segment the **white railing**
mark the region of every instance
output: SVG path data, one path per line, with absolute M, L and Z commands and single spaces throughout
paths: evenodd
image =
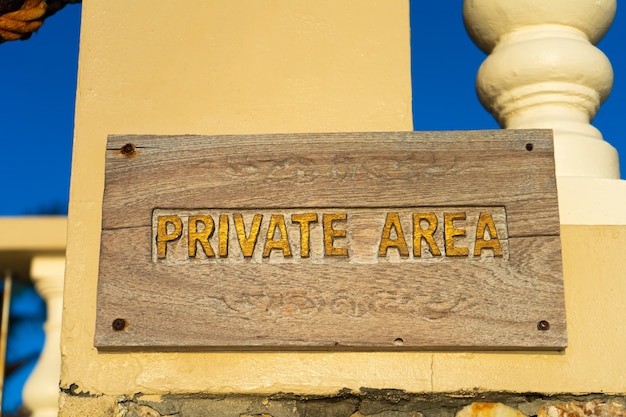
M 60 339 L 63 302 L 63 290 L 65 263 L 65 256 L 35 256 L 31 262 L 31 277 L 37 290 L 46 302 L 47 312 L 47 319 L 44 325 L 45 335 L 45 343 L 37 364 L 26 384 L 23 391 L 23 398 L 24 404 L 31 412 L 32 417 L 56 417 L 58 413 L 59 383 L 61 364 Z
M 554 130 L 556 169 L 559 177 L 620 178 L 618 156 L 616 151 L 590 123 L 604 100 L 609 96 L 613 83 L 613 72 L 609 60 L 595 45 L 608 31 L 616 12 L 616 0 L 465 0 L 463 12 L 467 30 L 474 42 L 489 55 L 480 68 L 477 77 L 477 90 L 480 100 L 504 128 L 522 129 L 529 128 L 546 128 Z

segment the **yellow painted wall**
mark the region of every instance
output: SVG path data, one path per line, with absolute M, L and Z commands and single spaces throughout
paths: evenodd
M 626 292 L 626 255 L 626 226 L 563 226 L 563 250 L 570 347 L 563 353 L 435 353 L 431 352 L 315 353 L 288 352 L 258 353 L 100 353 L 93 347 L 105 144 L 108 133 L 219 134 L 331 131 L 412 130 L 408 0 L 189 0 L 180 4 L 142 0 L 84 1 L 69 221 L 62 349 L 63 358 L 61 388 L 75 387 L 73 392 L 112 395 L 204 392 L 215 393 L 272 393 L 281 391 L 308 394 L 333 394 L 343 388 L 392 388 L 418 392 L 470 389 L 557 392 L 626 392 L 626 336 L 622 325 L 626 307 L 620 300 Z
M 33 252 L 38 251 L 42 252 L 49 251 L 64 251 L 66 243 L 67 218 L 64 216 L 35 216 L 31 217 L 6 217 L 0 218 L 0 252 L 11 251 L 29 251 Z

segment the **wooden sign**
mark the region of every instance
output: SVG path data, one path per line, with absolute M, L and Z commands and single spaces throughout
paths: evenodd
M 537 130 L 513 131 L 326 133 L 238 136 L 110 136 L 107 149 L 95 344 L 99 349 L 169 350 L 292 349 L 484 349 L 563 349 L 567 344 L 558 210 L 551 131 Z

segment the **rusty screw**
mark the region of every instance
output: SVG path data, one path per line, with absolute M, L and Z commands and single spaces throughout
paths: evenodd
M 112 327 L 115 331 L 119 331 L 124 330 L 126 326 L 126 322 L 124 319 L 118 318 L 112 322 Z
M 126 156 L 130 156 L 134 154 L 136 150 L 135 145 L 131 143 L 127 143 L 121 147 L 120 152 L 121 154 Z
M 544 320 L 542 320 L 537 323 L 537 329 L 541 331 L 546 331 L 550 329 L 550 325 L 548 321 Z

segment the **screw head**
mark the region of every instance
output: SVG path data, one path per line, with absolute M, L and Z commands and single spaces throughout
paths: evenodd
M 541 331 L 546 331 L 550 329 L 550 325 L 548 321 L 544 320 L 542 320 L 537 323 L 537 329 Z
M 120 331 L 125 329 L 126 325 L 126 321 L 125 320 L 121 318 L 116 318 L 118 319 L 113 320 L 112 324 L 112 328 L 116 331 Z
M 136 150 L 135 145 L 131 143 L 127 143 L 120 148 L 120 152 L 121 154 L 126 156 L 130 156 L 134 154 Z
M 533 149 L 533 144 L 531 143 L 527 143 L 525 147 L 527 151 L 532 151 Z

